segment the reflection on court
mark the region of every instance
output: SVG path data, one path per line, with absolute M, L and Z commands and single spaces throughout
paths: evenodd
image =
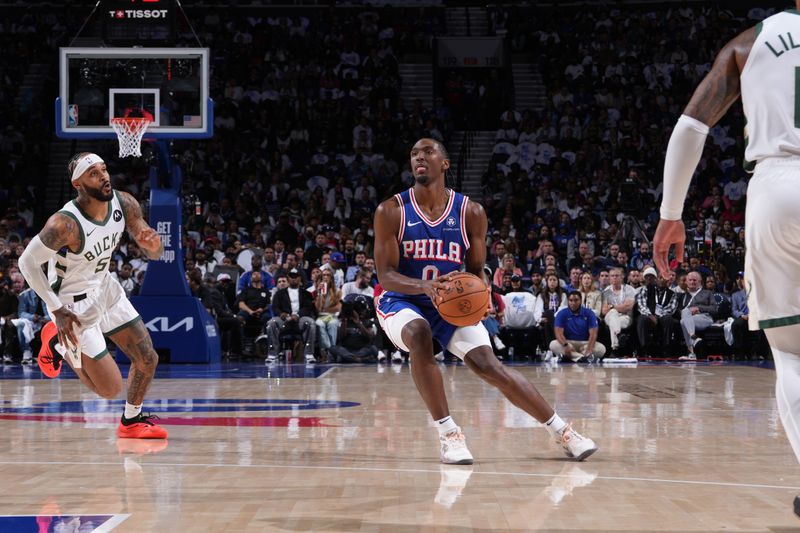
M 733 528 L 760 531 L 800 526 L 790 507 L 800 489 L 800 471 L 780 425 L 774 399 L 774 372 L 768 368 L 700 364 L 617 368 L 518 366 L 577 428 L 597 441 L 601 449 L 585 463 L 568 461 L 541 426 L 462 366 L 441 366 L 453 416 L 463 428 L 476 462 L 472 467 L 439 464 L 436 433 L 411 380 L 408 367 L 332 367 L 304 378 L 306 372 L 254 377 L 266 367 L 217 369 L 217 377 L 198 377 L 199 368 L 163 368 L 171 377 L 155 380 L 146 409 L 160 415 L 170 431 L 169 442 L 119 440 L 113 435 L 120 402 L 99 400 L 72 379 L 44 380 L 35 375 L 0 380 L 0 428 L 7 444 L 0 455 L 0 521 L 0 530 L 24 531 L 49 517 L 115 520 L 114 531 L 355 531 L 416 531 L 429 528 L 499 531 L 548 529 L 706 531 Z

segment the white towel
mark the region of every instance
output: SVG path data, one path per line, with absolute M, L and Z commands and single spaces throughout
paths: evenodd
M 730 346 L 732 346 L 734 342 L 732 328 L 734 322 L 734 318 L 728 318 L 726 322 L 724 323 L 723 328 L 724 336 L 726 343 Z

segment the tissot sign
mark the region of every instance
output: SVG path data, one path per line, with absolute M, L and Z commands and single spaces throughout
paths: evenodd
M 124 21 L 134 19 L 157 19 L 164 20 L 168 19 L 170 15 L 170 11 L 173 6 L 173 0 L 107 0 L 102 5 L 106 12 L 108 20 Z
M 125 19 L 134 18 L 138 19 L 143 18 L 166 18 L 168 14 L 168 10 L 165 9 L 161 10 L 139 10 L 127 9 L 125 10 L 110 10 L 108 13 L 111 18 L 120 19 Z

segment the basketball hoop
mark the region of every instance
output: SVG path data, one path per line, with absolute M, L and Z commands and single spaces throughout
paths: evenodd
M 111 119 L 110 124 L 117 135 L 119 143 L 119 157 L 126 157 L 130 156 L 141 157 L 141 144 L 144 133 L 151 122 L 150 118 L 140 117 L 115 117 Z

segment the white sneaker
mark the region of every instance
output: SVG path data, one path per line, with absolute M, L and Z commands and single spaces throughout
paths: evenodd
M 441 478 L 440 485 L 434 500 L 438 504 L 443 506 L 449 508 L 457 501 L 465 487 L 473 471 L 472 467 L 460 467 L 440 465 Z
M 381 350 L 378 351 L 377 359 L 378 363 L 383 363 L 387 360 L 387 355 L 385 351 Z
M 459 464 L 466 465 L 473 464 L 473 458 L 466 445 L 464 435 L 458 427 L 455 430 L 445 435 L 440 435 L 440 454 L 441 462 L 447 464 Z
M 499 350 L 503 350 L 507 347 L 505 345 L 499 337 L 500 336 L 496 335 L 491 339 L 494 341 L 495 347 Z
M 590 439 L 581 435 L 568 424 L 557 439 L 557 441 L 562 447 L 567 457 L 574 458 L 578 461 L 582 461 L 594 453 L 598 448 L 594 442 Z
M 544 362 L 548 362 L 552 360 L 554 355 L 552 351 L 550 350 L 548 350 L 544 352 L 543 359 Z
M 696 361 L 697 359 L 696 354 L 692 353 L 689 353 L 688 355 L 678 357 L 679 361 Z
M 403 362 L 403 358 L 401 353 L 399 350 L 396 350 L 392 353 L 391 358 L 391 362 L 394 363 L 398 363 L 402 364 Z
M 434 355 L 436 361 L 439 362 L 443 362 L 444 360 L 444 355 L 443 351 L 441 351 Z
M 266 364 L 269 365 L 275 364 L 277 361 L 277 355 L 273 354 L 268 354 L 266 358 Z
M 310 353 L 305 355 L 305 360 L 306 364 L 314 364 L 316 361 L 315 356 L 312 354 L 314 353 Z
M 32 356 L 32 351 L 30 350 L 25 350 L 22 357 L 22 361 L 21 361 L 23 365 L 28 365 L 32 364 L 33 361 Z

